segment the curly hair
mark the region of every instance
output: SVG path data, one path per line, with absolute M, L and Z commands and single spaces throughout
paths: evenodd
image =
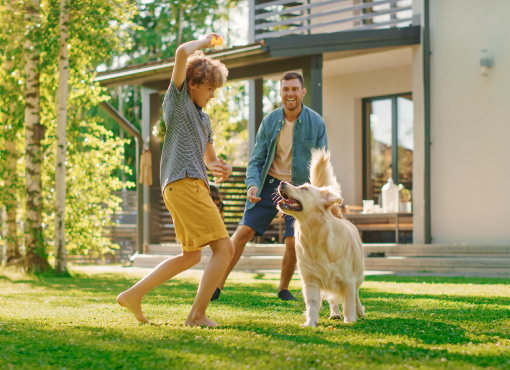
M 224 64 L 218 60 L 214 60 L 204 54 L 201 50 L 195 52 L 188 57 L 186 68 L 186 78 L 188 82 L 192 82 L 199 85 L 205 83 L 207 83 L 216 88 L 222 87 L 227 79 L 228 74 L 228 70 Z

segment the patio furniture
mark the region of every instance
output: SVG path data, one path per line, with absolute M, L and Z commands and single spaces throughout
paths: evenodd
M 364 231 L 394 231 L 395 233 L 396 243 L 398 243 L 399 232 L 407 232 L 413 230 L 413 213 L 375 213 L 369 214 L 344 212 L 344 217 L 350 220 L 357 228 L 361 236 Z
M 348 219 L 356 226 L 362 237 L 362 232 L 371 231 L 395 231 L 396 242 L 398 242 L 398 237 L 400 232 L 409 232 L 413 230 L 413 226 L 412 213 L 388 213 L 366 214 L 361 214 L 362 206 L 348 206 L 345 207 L 344 217 Z M 284 238 L 285 222 L 283 218 L 277 216 L 271 223 L 271 225 L 265 235 L 278 235 L 278 243 L 284 243 Z M 259 243 L 263 242 L 263 236 L 259 237 L 256 237 L 256 242 Z

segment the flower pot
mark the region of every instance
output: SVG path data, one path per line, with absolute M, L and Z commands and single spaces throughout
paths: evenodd
M 410 202 L 400 202 L 399 207 L 401 213 L 411 213 L 412 211 L 412 203 Z

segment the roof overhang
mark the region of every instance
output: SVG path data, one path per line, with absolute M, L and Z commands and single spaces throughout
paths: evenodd
M 337 52 L 340 57 L 344 52 L 347 57 L 353 51 L 363 51 L 368 52 L 372 49 L 391 48 L 419 44 L 421 26 L 409 26 L 411 27 L 373 30 L 347 31 L 323 34 L 299 35 L 292 35 L 268 39 L 258 43 L 221 50 L 214 50 L 206 54 L 225 63 L 229 71 L 229 80 L 245 79 L 260 77 L 295 69 L 303 69 L 310 66 L 310 56 L 325 53 Z M 139 85 L 159 91 L 166 91 L 168 87 L 175 61 L 173 57 L 163 61 L 151 62 L 110 71 L 98 73 L 95 80 L 105 87 L 112 87 L 125 84 L 134 85 Z
M 381 29 L 375 30 L 345 31 L 333 33 L 302 35 L 291 35 L 275 38 L 267 39 L 265 48 L 269 53 L 271 57 L 284 57 L 320 54 L 328 52 L 334 52 L 393 47 L 420 44 L 420 40 L 421 26 L 409 26 L 411 27 Z
M 175 58 L 170 58 L 163 61 L 151 62 L 130 66 L 120 69 L 97 73 L 95 80 L 99 82 L 106 87 L 111 87 L 123 84 L 137 85 L 138 84 L 149 88 L 155 82 L 162 80 L 167 80 L 167 86 L 175 63 Z M 246 64 L 245 59 L 249 57 L 253 61 L 266 59 L 269 58 L 269 54 L 263 50 L 262 43 L 236 47 L 229 49 L 217 50 L 207 53 L 210 57 L 220 60 L 228 66 L 233 67 L 240 63 Z

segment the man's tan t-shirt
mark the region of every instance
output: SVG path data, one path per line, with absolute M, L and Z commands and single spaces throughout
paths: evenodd
M 274 158 L 271 166 L 268 172 L 269 175 L 283 181 L 291 183 L 292 181 L 292 150 L 294 122 L 290 122 L 285 118 L 285 123 L 282 128 L 280 133 L 277 138 L 277 146 Z

